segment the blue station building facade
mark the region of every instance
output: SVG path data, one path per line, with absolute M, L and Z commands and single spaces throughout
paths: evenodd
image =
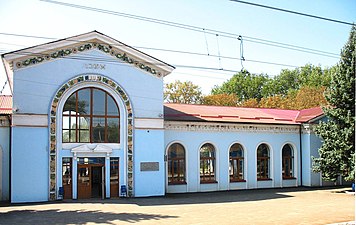
M 320 173 L 312 173 L 312 156 L 317 157 L 321 141 L 313 132 L 312 126 L 324 118 L 321 108 L 302 110 L 259 109 L 163 103 L 163 79 L 173 71 L 174 67 L 97 31 L 88 33 L 4 54 L 2 58 L 11 92 L 10 96 L 1 96 L 0 103 L 0 200 L 14 203 L 48 201 L 66 198 L 71 199 L 160 196 L 166 193 L 175 193 L 306 186 L 332 185 L 322 180 Z M 337 184 L 343 184 L 341 177 Z

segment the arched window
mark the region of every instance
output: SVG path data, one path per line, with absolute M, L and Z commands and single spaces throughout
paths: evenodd
M 211 183 L 216 182 L 215 173 L 215 149 L 213 145 L 208 143 L 203 145 L 200 149 L 200 182 L 203 183 Z
M 283 146 L 282 151 L 282 175 L 283 179 L 287 179 L 294 178 L 293 169 L 294 165 L 293 164 L 293 149 L 291 145 L 289 144 L 287 144 Z
M 270 154 L 269 156 L 270 151 L 268 145 L 266 144 L 261 144 L 258 146 L 257 153 L 257 179 L 260 180 L 265 180 L 270 179 L 270 174 L 269 176 L 270 170 Z
M 185 184 L 186 182 L 185 169 L 185 150 L 184 148 L 181 144 L 175 143 L 169 147 L 168 152 L 168 184 Z
M 244 153 L 243 149 L 241 145 L 236 143 L 231 146 L 229 154 L 230 163 L 229 170 L 230 178 L 230 182 L 233 182 L 244 181 Z
M 90 87 L 90 88 L 81 89 L 73 93 L 67 100 L 63 108 L 62 127 L 62 142 L 67 143 L 119 143 L 120 129 L 119 123 L 120 119 L 119 110 L 117 104 L 111 95 L 104 91 L 99 89 Z

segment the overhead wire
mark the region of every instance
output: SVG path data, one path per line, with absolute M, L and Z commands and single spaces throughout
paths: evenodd
M 150 50 L 158 51 L 162 51 L 174 53 L 185 54 L 201 56 L 209 57 L 213 57 L 221 59 L 240 60 L 242 60 L 248 62 L 252 62 L 264 64 L 275 65 L 289 67 L 293 67 L 295 68 L 299 66 L 293 65 L 280 63 L 272 62 L 257 60 L 241 58 L 237 57 L 227 56 L 220 55 L 220 51 L 218 51 L 218 55 L 211 54 L 207 55 L 203 53 L 176 50 L 168 49 L 155 48 L 138 46 L 133 46 L 134 48 Z M 26 51 L 21 51 L 21 53 L 17 52 L 11 53 L 14 54 L 19 54 L 26 55 L 31 56 L 29 55 L 38 56 L 43 56 L 43 54 L 35 53 L 36 52 L 31 52 L 24 50 Z M 118 44 L 112 44 L 112 46 L 118 46 L 116 47 L 123 46 L 124 45 Z M 91 42 L 76 41 L 79 43 L 89 43 Z M 43 51 L 50 50 L 47 48 L 42 48 Z M 97 59 L 97 61 L 104 60 L 102 59 Z M 220 68 L 221 70 L 221 64 L 220 66 L 219 64 Z M 72 57 L 68 57 L 68 58 L 72 58 L 73 56 Z M 96 59 L 91 59 L 94 60 Z
M 183 65 L 175 65 L 176 67 L 196 69 L 211 70 L 221 70 L 229 72 L 238 72 L 237 70 L 221 69 L 221 58 L 237 60 L 241 60 L 241 67 L 243 68 L 242 62 L 245 61 L 274 65 L 290 67 L 297 67 L 299 66 L 285 64 L 281 63 L 269 62 L 257 60 L 250 59 L 246 60 L 243 55 L 243 49 L 242 36 L 240 35 L 241 39 L 240 48 L 240 58 L 227 56 L 221 56 L 220 51 L 218 36 L 229 38 L 236 38 L 236 34 L 211 29 L 207 29 L 195 26 L 162 20 L 146 17 L 123 13 L 102 9 L 66 3 L 50 0 L 42 0 L 40 1 L 67 6 L 87 10 L 119 16 L 134 19 L 166 25 L 190 30 L 198 32 L 203 32 L 205 38 L 208 56 L 215 57 L 219 58 L 219 68 L 201 67 L 197 66 Z M 297 51 L 329 57 L 339 58 L 338 54 L 328 52 L 284 43 L 257 38 L 254 37 L 244 36 L 245 40 L 250 42 L 267 45 L 274 47 L 278 47 Z M 218 55 L 211 55 L 209 51 L 207 39 L 205 34 L 215 34 L 217 38 L 218 51 Z M 137 48 L 148 49 L 152 50 L 172 52 L 176 53 L 197 55 L 202 56 L 206 56 L 206 54 L 200 53 L 183 51 L 175 50 L 163 49 L 144 47 L 135 47 Z M 28 35 L 22 34 L 0 33 L 0 35 L 6 35 L 22 37 L 29 38 L 38 38 L 50 40 L 56 40 L 57 38 L 38 36 Z M 103 62 L 112 63 L 112 61 L 107 61 L 107 59 L 100 59 L 77 57 L 66 57 L 64 58 L 83 60 L 94 60 L 99 62 Z M 67 41 L 74 41 L 72 40 L 64 39 Z
M 256 6 L 273 10 L 281 11 L 287 13 L 295 14 L 297 15 L 309 17 L 313 18 L 327 21 L 332 22 L 348 25 L 354 25 L 354 23 L 352 23 L 344 21 L 328 18 L 314 15 L 310 14 L 303 13 L 285 9 L 269 6 L 255 3 L 238 0 L 230 0 L 230 1 L 238 3 L 248 4 L 249 5 Z
M 234 39 L 240 34 L 236 34 L 228 32 L 211 29 L 208 29 L 196 26 L 185 24 L 164 20 L 157 19 L 148 17 L 139 16 L 131 14 L 108 10 L 92 7 L 67 3 L 51 0 L 39 0 L 41 1 L 54 4 L 75 8 L 107 14 L 129 18 L 158 24 L 170 26 L 183 29 L 199 32 L 206 34 L 214 35 L 219 34 L 220 37 L 230 38 Z M 264 39 L 246 36 L 244 34 L 245 41 L 253 42 L 259 44 L 267 45 L 275 47 L 283 48 L 296 51 L 304 52 L 312 54 L 316 54 L 321 53 L 325 56 L 331 55 L 329 57 L 335 56 L 339 57 L 339 54 L 327 52 L 319 50 L 308 48 L 303 47 L 295 45 L 287 44 L 280 42 L 272 41 Z

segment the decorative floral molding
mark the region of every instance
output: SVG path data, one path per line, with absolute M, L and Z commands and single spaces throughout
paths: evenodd
M 299 133 L 299 126 L 283 125 L 262 125 L 258 124 L 254 125 L 238 124 L 229 124 L 217 123 L 185 122 L 181 122 L 165 121 L 165 129 L 168 130 L 192 131 L 196 131 L 219 132 L 239 132 L 262 133 Z
M 130 197 L 134 195 L 133 178 L 133 114 L 132 105 L 127 95 L 123 89 L 115 82 L 103 76 L 97 75 L 82 75 L 70 80 L 59 88 L 53 100 L 51 105 L 50 118 L 50 136 L 49 140 L 50 144 L 50 158 L 49 156 L 50 164 L 50 169 L 49 173 L 50 177 L 50 185 L 49 196 L 50 200 L 57 200 L 57 191 L 56 176 L 57 138 L 56 122 L 57 118 L 57 108 L 60 101 L 64 93 L 74 86 L 80 83 L 87 82 L 95 82 L 103 84 L 115 91 L 122 100 L 126 108 L 127 116 L 127 133 L 126 131 L 127 139 L 127 180 L 128 194 Z
M 63 49 L 55 51 L 50 53 L 42 54 L 37 54 L 39 56 L 29 57 L 21 61 L 15 62 L 16 68 L 22 68 L 40 63 L 54 59 L 60 58 L 74 54 L 78 52 L 81 52 L 93 49 L 97 49 L 116 58 L 123 62 L 134 65 L 138 68 L 158 77 L 160 77 L 163 75 L 161 73 L 150 66 L 139 61 L 130 56 L 123 52 L 114 49 L 111 45 L 107 45 L 102 43 L 88 43 L 82 45 L 71 48 Z

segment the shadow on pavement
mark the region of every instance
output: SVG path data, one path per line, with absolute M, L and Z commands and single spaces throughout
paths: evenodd
M 0 208 L 10 206 L 14 207 L 24 205 L 56 204 L 64 204 L 68 203 L 75 204 L 88 203 L 111 204 L 133 204 L 141 206 L 173 205 L 192 204 L 200 204 L 223 203 L 258 201 L 285 198 L 292 198 L 291 192 L 301 192 L 323 190 L 329 190 L 332 192 L 337 192 L 343 187 L 337 186 L 339 187 L 299 187 L 285 188 L 263 189 L 236 190 L 212 192 L 185 193 L 177 194 L 166 194 L 165 196 L 155 197 L 120 198 L 104 199 L 106 200 L 98 199 L 70 200 L 61 200 L 53 202 L 32 203 L 16 204 L 8 204 L 0 205 Z
M 140 206 L 161 205 L 168 205 L 191 204 L 200 204 L 223 203 L 241 202 L 254 201 L 258 201 L 274 199 L 286 198 L 290 198 L 294 197 L 289 194 L 291 192 L 300 192 L 322 190 L 330 190 L 337 189 L 333 187 L 313 188 L 303 187 L 299 187 L 295 188 L 264 189 L 244 190 L 235 190 L 229 191 L 209 192 L 191 193 L 173 194 L 167 194 L 161 197 L 154 197 L 132 198 L 123 198 L 112 200 L 108 200 L 108 202 L 113 201 L 113 203 L 122 204 L 136 204 Z M 106 202 L 106 200 L 100 200 L 100 202 Z M 93 200 L 87 200 L 91 202 Z
M 171 216 L 154 214 L 134 213 L 114 213 L 98 211 L 84 211 L 80 210 L 76 211 L 61 211 L 57 209 L 51 210 L 16 210 L 4 213 L 0 213 L 0 224 L 26 224 L 31 225 L 44 224 L 48 225 L 81 224 L 93 223 L 100 224 L 117 224 L 118 221 L 133 223 L 148 220 L 157 220 L 173 218 L 178 218 L 175 216 Z

